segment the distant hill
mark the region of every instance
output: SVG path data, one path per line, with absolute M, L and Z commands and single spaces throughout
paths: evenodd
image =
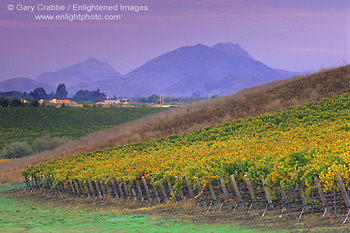
M 55 91 L 57 87 L 54 87 L 46 83 L 41 82 L 33 80 L 33 79 L 21 77 L 22 78 L 15 78 L 1 82 L 0 83 L 0 92 L 17 91 L 26 92 L 30 92 L 34 90 L 35 88 L 39 87 L 43 87 L 46 91 L 48 93 Z
M 82 62 L 53 72 L 46 72 L 39 75 L 36 79 L 36 81 L 44 82 L 56 86 L 63 82 L 68 88 L 74 86 L 87 83 L 92 83 L 104 80 L 117 78 L 121 78 L 123 76 L 119 72 L 115 71 L 107 62 L 100 61 L 93 58 L 90 58 Z
M 244 50 L 237 44 L 233 44 L 229 43 L 220 43 L 211 47 L 199 44 L 194 46 L 190 46 L 182 47 L 153 59 L 135 70 L 126 75 L 127 83 L 132 86 L 145 86 L 157 93 L 175 96 L 189 96 L 193 95 L 209 96 L 213 94 L 224 95 L 231 94 L 240 89 L 275 80 L 290 77 L 299 73 L 274 69 L 267 66 L 251 57 L 248 52 Z M 240 83 L 236 87 L 234 83 Z M 146 92 L 143 95 L 151 94 Z M 253 80 L 257 80 L 256 84 Z
M 240 45 L 228 42 L 226 43 L 219 43 L 211 47 L 205 45 L 199 44 L 192 46 L 184 46 L 161 55 L 147 62 L 143 65 L 124 76 L 114 69 L 106 62 L 100 61 L 94 58 L 90 58 L 80 63 L 55 71 L 42 73 L 34 80 L 41 83 L 45 83 L 49 86 L 57 87 L 59 84 L 64 83 L 70 96 L 74 95 L 79 89 L 94 90 L 99 89 L 107 95 L 120 97 L 149 96 L 153 94 L 172 96 L 196 96 L 209 97 L 213 95 L 228 95 L 245 88 L 279 79 L 291 77 L 300 73 L 286 71 L 272 68 L 256 60 L 245 50 Z M 7 87 L 19 88 L 27 85 L 9 79 L 3 91 L 11 91 Z

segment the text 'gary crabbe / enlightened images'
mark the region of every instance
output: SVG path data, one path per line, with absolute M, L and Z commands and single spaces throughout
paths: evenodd
M 112 14 L 118 12 L 125 12 L 136 13 L 145 12 L 149 11 L 149 5 L 136 5 L 114 4 L 110 5 L 106 4 L 44 4 L 41 3 L 37 4 L 24 4 L 20 3 L 18 4 L 11 4 L 7 5 L 7 9 L 11 11 L 23 13 L 47 13 L 45 14 L 35 14 L 34 17 L 35 20 L 45 20 L 58 21 L 62 20 L 71 21 L 77 21 L 114 20 L 121 20 L 122 18 L 121 14 Z

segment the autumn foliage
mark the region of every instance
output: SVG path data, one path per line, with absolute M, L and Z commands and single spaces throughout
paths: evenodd
M 263 176 L 269 187 L 290 186 L 300 183 L 309 187 L 315 174 L 319 177 L 326 191 L 335 187 L 336 173 L 340 174 L 347 185 L 349 185 L 350 165 L 350 94 L 344 94 L 337 97 L 310 103 L 297 107 L 293 107 L 286 111 L 279 111 L 245 119 L 241 119 L 213 127 L 209 127 L 180 135 L 175 135 L 148 142 L 133 144 L 57 160 L 27 169 L 23 175 L 37 177 L 42 176 L 54 178 L 56 182 L 67 182 L 68 179 L 84 181 L 89 178 L 93 180 L 99 180 L 118 177 L 138 179 L 144 176 L 148 179 L 151 175 L 155 180 L 164 180 L 168 176 L 188 177 L 193 180 L 196 176 L 204 183 L 207 178 L 215 179 L 233 174 L 241 182 L 246 174 L 255 183 L 259 184 Z

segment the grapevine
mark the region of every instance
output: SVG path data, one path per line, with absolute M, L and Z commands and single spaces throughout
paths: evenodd
M 337 172 L 341 175 L 346 185 L 350 183 L 350 94 L 345 94 L 338 97 L 311 103 L 298 107 L 293 107 L 286 111 L 277 111 L 273 113 L 267 113 L 253 118 L 241 119 L 213 127 L 209 127 L 186 134 L 180 135 L 175 135 L 153 141 L 123 146 L 57 160 L 34 167 L 28 168 L 22 175 L 35 177 L 44 176 L 53 176 L 56 182 L 65 182 L 69 179 L 83 181 L 87 179 L 98 180 L 118 177 L 136 179 L 153 177 L 154 181 L 164 181 L 166 177 L 187 177 L 193 181 L 196 176 L 204 187 L 208 177 L 213 180 L 234 175 L 237 181 L 243 181 L 244 175 L 248 176 L 253 183 L 259 184 L 263 176 L 267 186 L 275 189 L 281 185 L 288 187 L 298 182 L 311 188 L 314 175 L 319 177 L 325 190 L 336 188 L 335 184 Z

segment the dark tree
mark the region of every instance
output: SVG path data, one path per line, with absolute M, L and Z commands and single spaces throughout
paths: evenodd
M 154 94 L 149 97 L 148 98 L 148 103 L 157 103 L 157 102 L 160 98 L 158 95 Z
M 31 103 L 30 101 L 30 106 L 33 107 L 39 107 L 40 106 L 40 102 L 39 104 L 38 100 L 34 99 Z
M 17 98 L 13 98 L 10 103 L 10 107 L 21 107 L 22 106 L 22 102 L 21 99 Z
M 92 91 L 90 92 L 87 90 L 79 90 L 73 97 L 74 101 L 82 101 L 97 102 L 102 101 L 106 99 L 106 96 L 103 92 L 102 94 L 98 88 L 96 91 Z
M 35 99 L 37 100 L 44 99 L 44 100 L 48 98 L 48 96 L 44 88 L 40 87 L 38 88 L 37 88 L 30 93 L 28 94 L 31 96 Z
M 66 99 L 66 98 L 68 94 L 68 92 L 67 92 L 65 84 L 59 84 L 56 91 L 56 95 L 58 99 Z
M 89 101 L 90 93 L 88 90 L 80 90 L 73 96 L 73 100 L 76 101 Z
M 102 94 L 98 88 L 96 91 L 92 91 L 90 92 L 91 100 L 91 101 L 96 102 L 104 101 L 106 98 L 106 96 L 103 92 Z
M 10 104 L 10 99 L 9 98 L 1 97 L 0 100 L 0 106 L 3 107 L 8 107 Z

